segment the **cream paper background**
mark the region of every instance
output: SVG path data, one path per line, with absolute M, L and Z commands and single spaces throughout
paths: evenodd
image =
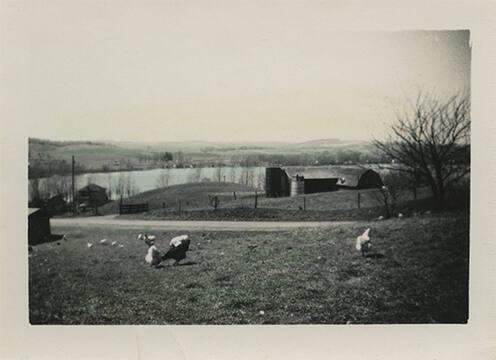
M 305 15 L 305 9 L 319 6 L 328 16 L 328 26 L 338 30 L 444 30 L 467 29 L 471 31 L 472 53 L 472 191 L 470 281 L 470 317 L 468 325 L 308 326 L 30 326 L 28 322 L 27 237 L 27 139 L 30 133 L 25 116 L 30 105 L 28 98 L 37 95 L 30 92 L 29 82 L 21 71 L 23 63 L 23 29 L 15 23 L 26 23 L 27 10 L 43 6 L 57 11 L 59 1 L 32 1 L 0 0 L 0 86 L 1 152 L 0 193 L 0 359 L 302 359 L 496 359 L 496 274 L 495 267 L 496 243 L 493 239 L 496 221 L 495 182 L 496 46 L 496 5 L 494 1 L 360 1 L 261 1 L 257 3 L 262 13 L 266 6 L 276 7 L 283 18 L 294 19 Z M 235 11 L 242 1 L 209 1 L 211 8 L 221 12 Z M 108 0 L 110 6 L 125 6 L 129 1 Z M 18 81 L 12 83 L 4 80 L 14 74 Z M 88 7 L 96 2 L 86 1 Z M 83 1 L 72 1 L 80 6 Z

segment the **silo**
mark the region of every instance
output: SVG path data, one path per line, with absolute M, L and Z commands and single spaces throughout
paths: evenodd
M 265 189 L 266 197 L 276 197 L 283 196 L 281 186 L 282 182 L 281 177 L 282 179 L 282 172 L 281 168 L 277 167 L 267 167 L 266 170 L 266 174 L 265 178 L 266 180 Z
M 297 175 L 296 179 L 291 179 L 291 183 L 290 196 L 292 197 L 304 194 L 304 181 L 303 177 L 298 177 Z

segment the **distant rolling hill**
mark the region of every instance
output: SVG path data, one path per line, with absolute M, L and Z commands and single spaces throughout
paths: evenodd
M 138 142 L 105 140 L 95 141 L 56 141 L 33 138 L 29 138 L 29 161 L 32 166 L 43 166 L 54 161 L 64 161 L 69 164 L 73 155 L 76 157 L 76 164 L 88 171 L 97 171 L 113 169 L 141 169 L 157 167 L 161 165 L 142 161 L 145 156 L 160 153 L 169 152 L 174 154 L 174 161 L 181 157 L 185 163 L 191 162 L 206 166 L 220 162 L 228 162 L 232 159 L 242 159 L 250 154 L 275 155 L 296 155 L 300 156 L 305 153 L 348 151 L 370 152 L 372 148 L 370 143 L 363 141 L 350 141 L 330 138 L 326 139 L 318 139 L 297 143 L 273 142 L 262 141 L 256 142 L 218 142 L 200 141 Z M 114 162 L 119 162 L 118 168 L 114 167 Z M 178 155 L 179 151 L 184 155 Z
M 100 169 L 104 166 L 109 166 L 115 160 L 122 162 L 128 161 L 133 162 L 137 162 L 137 158 L 147 152 L 142 149 L 132 149 L 102 142 L 76 141 L 54 141 L 30 138 L 29 141 L 29 159 L 30 163 L 54 161 L 65 161 L 69 163 L 74 155 L 78 164 L 83 166 L 87 169 Z

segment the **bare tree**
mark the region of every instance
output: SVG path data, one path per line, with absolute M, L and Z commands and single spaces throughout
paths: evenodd
M 202 173 L 202 168 L 198 167 L 197 167 L 188 175 L 189 182 L 193 183 L 197 183 L 200 182 Z
M 169 185 L 170 174 L 169 169 L 162 169 L 157 180 L 156 186 L 159 188 L 166 187 Z
M 255 187 L 255 168 L 251 167 L 247 169 L 246 178 L 246 184 L 250 186 L 251 187 Z
M 236 168 L 233 166 L 230 167 L 229 176 L 229 180 L 231 183 L 235 183 L 236 181 Z
M 94 181 L 94 176 L 91 174 L 89 174 L 86 179 L 86 185 L 88 185 L 92 183 L 94 183 L 95 179 Z
M 115 192 L 114 190 L 115 195 L 121 199 L 123 198 L 125 194 L 126 180 L 126 175 L 124 172 L 120 172 L 118 178 L 117 184 L 115 186 Z
M 107 174 L 108 192 L 108 198 L 111 199 L 113 198 L 113 193 L 112 178 L 112 174 L 110 173 Z
M 396 123 L 391 127 L 389 136 L 384 140 L 374 140 L 374 144 L 378 150 L 399 164 L 397 170 L 416 175 L 430 186 L 438 209 L 444 208 L 446 190 L 468 174 L 470 170 L 470 102 L 467 94 L 457 94 L 444 101 L 438 99 L 431 95 L 421 93 L 409 112 L 397 116 Z
M 134 180 L 134 177 L 131 175 L 133 174 L 128 173 L 126 177 L 125 175 L 125 181 L 124 192 L 128 198 L 138 193 L 140 191 L 139 190 Z
M 382 176 L 384 186 L 376 191 L 371 193 L 376 202 L 378 202 L 384 209 L 385 216 L 389 217 L 393 216 L 402 193 L 410 187 L 411 183 L 411 177 L 407 174 L 403 174 L 393 170 Z
M 257 188 L 262 189 L 260 190 L 265 190 L 265 173 L 264 169 L 260 169 L 258 170 L 257 181 Z
M 221 166 L 219 164 L 215 169 L 214 177 L 214 181 L 219 182 L 223 181 L 222 180 L 222 176 L 223 170 Z
M 242 165 L 240 174 L 240 178 L 239 182 L 244 185 L 248 185 L 249 179 L 249 171 L 247 167 L 243 166 Z

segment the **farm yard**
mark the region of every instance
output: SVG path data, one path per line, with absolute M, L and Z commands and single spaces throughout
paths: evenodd
M 245 185 L 219 182 L 221 183 L 194 183 L 171 186 L 141 193 L 127 199 L 124 203 L 147 203 L 149 207 L 147 212 L 123 215 L 119 218 L 136 219 L 199 220 L 231 220 L 310 221 L 372 220 L 384 215 L 384 207 L 381 201 L 380 190 L 370 189 L 357 191 L 353 190 L 342 190 L 331 192 L 301 195 L 293 197 L 267 198 L 261 193 Z M 411 190 L 403 190 L 398 193 L 395 205 L 392 209 L 396 214 L 400 212 L 411 215 L 429 210 L 432 206 L 430 189 L 424 188 L 417 188 L 417 201 L 414 197 Z M 468 208 L 468 191 L 461 194 L 457 193 L 451 198 L 448 207 L 457 208 Z M 101 215 L 119 214 L 119 201 L 114 201 L 100 207 L 99 211 Z M 217 210 L 213 207 L 210 199 L 215 196 L 218 200 Z
M 448 212 L 441 214 L 433 214 L 380 221 L 357 221 L 351 224 L 279 232 L 154 232 L 157 236 L 156 246 L 163 251 L 172 237 L 182 233 L 189 233 L 192 246 L 181 266 L 172 266 L 172 262 L 165 262 L 161 268 L 153 268 L 144 262 L 147 246 L 136 239 L 138 231 L 108 227 L 80 228 L 68 226 L 52 228 L 55 233 L 65 234 L 68 239 L 36 246 L 29 259 L 30 324 L 360 324 L 383 323 L 458 323 L 467 321 L 468 311 L 469 222 L 466 213 Z M 370 234 L 377 256 L 363 257 L 354 248 L 355 238 L 367 228 L 371 228 Z M 104 238 L 109 239 L 105 245 L 97 243 Z M 108 245 L 115 240 L 121 247 Z M 95 246 L 87 248 L 89 241 Z

